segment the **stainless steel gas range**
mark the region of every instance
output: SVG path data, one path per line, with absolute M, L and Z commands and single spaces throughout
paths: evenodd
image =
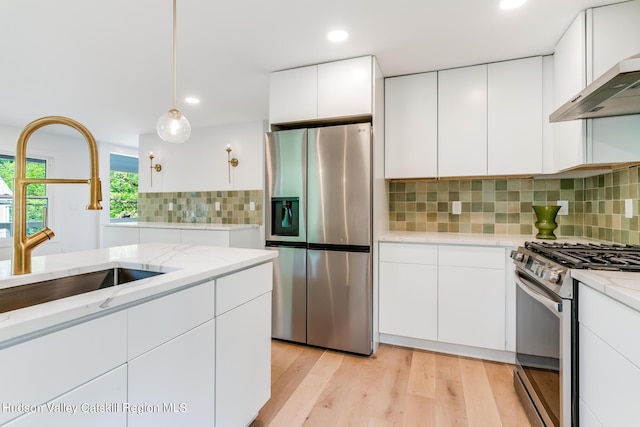
M 640 272 L 640 246 L 608 244 L 585 244 L 546 242 L 527 242 L 511 254 L 515 264 L 516 289 L 516 363 L 514 384 L 534 426 L 578 426 L 578 336 L 577 332 L 578 288 L 577 283 L 571 276 L 571 271 L 577 269 L 602 269 Z

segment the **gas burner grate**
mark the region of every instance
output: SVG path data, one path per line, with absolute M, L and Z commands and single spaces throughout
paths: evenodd
M 635 271 L 640 271 L 640 245 L 608 244 L 579 244 L 552 242 L 526 242 L 525 246 L 530 250 L 557 262 L 569 268 L 578 269 L 589 269 Z

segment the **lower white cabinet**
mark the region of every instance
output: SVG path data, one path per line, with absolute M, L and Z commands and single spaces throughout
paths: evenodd
M 27 414 L 8 423 L 6 427 L 31 427 L 54 426 L 77 427 L 127 427 L 127 416 L 122 404 L 127 401 L 127 365 L 123 365 L 53 400 L 42 406 L 40 411 Z
M 640 313 L 581 283 L 579 293 L 579 376 L 580 426 L 598 426 L 610 427 L 637 425 L 640 416 L 640 348 L 640 343 L 637 338 L 637 332 L 640 328 Z
M 437 340 L 438 324 L 438 279 L 437 246 L 413 245 L 402 245 L 382 244 L 381 248 L 379 270 L 379 329 L 380 333 L 427 340 Z
M 511 350 L 506 347 L 507 331 L 514 329 L 508 322 L 514 322 L 513 316 L 508 316 L 508 297 L 514 296 L 507 292 L 506 269 L 507 258 L 505 248 L 464 245 L 449 245 L 394 243 L 381 243 L 379 269 L 379 330 L 380 334 L 499 351 Z M 382 342 L 388 337 L 381 337 Z
M 170 427 L 178 425 L 199 426 L 211 425 L 215 415 L 215 364 L 215 320 L 211 320 L 128 362 L 128 403 L 133 408 L 140 408 L 140 412 L 127 411 L 128 427 L 165 426 Z

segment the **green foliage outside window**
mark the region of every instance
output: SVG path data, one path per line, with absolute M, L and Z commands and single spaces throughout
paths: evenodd
M 138 218 L 137 204 L 138 198 L 138 173 L 124 172 L 110 170 L 110 218 Z
M 28 236 L 42 228 L 43 212 L 43 207 L 48 207 L 48 199 L 46 195 L 46 184 L 32 184 L 27 187 L 27 220 L 28 224 L 27 231 Z M 0 179 L 1 177 L 13 193 L 15 170 L 15 160 L 13 156 L 0 156 Z M 46 161 L 34 159 L 27 159 L 26 170 L 26 178 L 46 178 Z M 0 206 L 5 205 L 12 206 L 12 195 L 0 195 Z M 3 228 L 11 230 L 11 222 L 13 218 L 13 213 L 11 209 L 10 217 L 11 221 L 1 224 Z

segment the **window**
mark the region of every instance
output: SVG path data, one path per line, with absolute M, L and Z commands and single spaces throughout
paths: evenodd
M 110 156 L 110 222 L 118 222 L 137 221 L 138 215 L 138 158 L 119 154 L 111 153 Z
M 15 157 L 8 155 L 0 155 L 0 237 L 12 237 L 13 204 L 13 189 L 15 173 Z M 43 208 L 48 207 L 48 200 L 45 184 L 32 184 L 27 187 L 27 235 L 30 235 L 43 228 Z M 27 158 L 26 173 L 26 178 L 46 178 L 46 173 L 47 167 L 46 160 L 41 159 Z

